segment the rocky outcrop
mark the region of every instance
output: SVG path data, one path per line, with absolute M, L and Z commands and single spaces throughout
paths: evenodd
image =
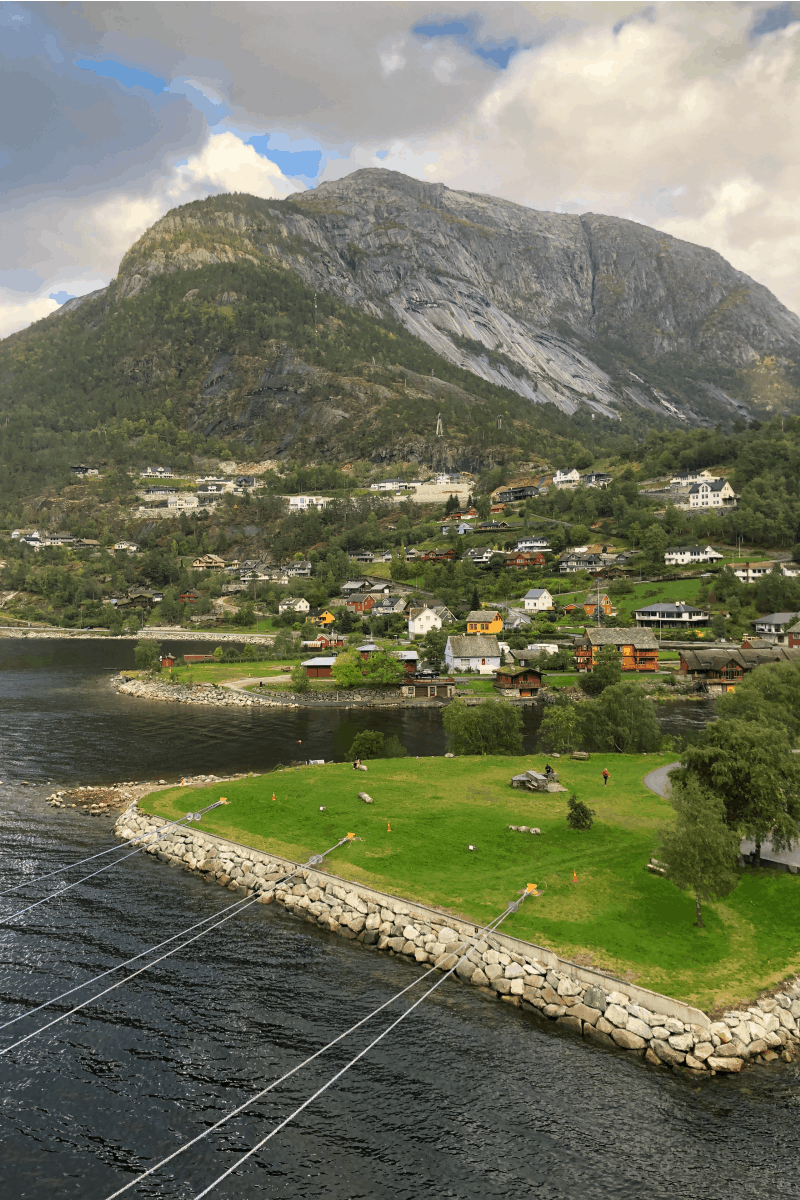
M 752 1062 L 793 1061 L 800 1045 L 800 983 L 741 1012 L 732 1011 L 716 1022 L 682 1002 L 641 989 L 557 958 L 552 952 L 498 933 L 488 934 L 448 914 L 359 885 L 183 826 L 165 833 L 168 821 L 141 813 L 134 804 L 115 822 L 115 834 L 128 842 L 143 841 L 146 851 L 162 861 L 203 875 L 208 881 L 266 904 L 277 902 L 293 914 L 341 936 L 443 971 L 454 969 L 458 979 L 506 1003 L 534 1012 L 566 1031 L 649 1062 L 699 1074 L 736 1072 Z

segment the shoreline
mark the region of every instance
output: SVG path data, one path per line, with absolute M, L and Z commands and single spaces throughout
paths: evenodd
M 182 827 L 143 850 L 167 865 L 178 866 L 241 896 L 255 896 L 260 904 L 278 903 L 294 915 L 368 947 L 444 971 L 458 965 L 455 975 L 463 984 L 478 987 L 484 996 L 515 1006 L 587 1040 L 697 1080 L 724 1073 L 738 1073 L 748 1066 L 793 1061 L 800 1055 L 800 977 L 745 1010 L 727 1010 L 718 1021 L 683 1001 L 629 983 L 599 969 L 582 966 L 532 943 L 496 931 L 481 938 L 460 963 L 455 948 L 465 939 L 474 939 L 480 927 L 446 911 L 376 890 L 325 871 L 307 869 L 279 856 L 198 829 Z M 170 822 L 141 810 L 135 799 L 114 823 L 113 834 L 126 841 L 156 836 Z

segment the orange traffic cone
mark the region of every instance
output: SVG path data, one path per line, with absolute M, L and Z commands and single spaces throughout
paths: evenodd
M 391 832 L 391 826 L 389 822 L 387 822 L 387 832 Z
M 572 881 L 573 883 L 577 883 L 578 881 L 577 877 L 577 873 L 574 869 L 573 874 Z
M 275 802 L 276 800 L 276 796 L 274 791 L 273 790 L 272 797 L 272 801 Z

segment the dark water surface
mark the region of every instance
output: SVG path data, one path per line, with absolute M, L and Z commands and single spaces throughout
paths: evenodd
M 797 1165 L 799 1073 L 795 1066 L 750 1071 L 743 1077 L 692 1084 L 537 1026 L 533 1018 L 449 981 L 336 1085 L 212 1194 L 220 1199 L 375 1200 L 541 1198 L 712 1200 L 800 1196 Z M 421 970 L 301 923 L 276 906 L 257 907 L 0 1059 L 0 1197 L 103 1199 L 157 1159 L 170 1152 L 416 978 Z M 138 778 L 272 765 L 300 735 L 310 756 L 330 757 L 358 723 L 350 712 L 267 714 L 145 705 L 104 691 L 102 669 L 121 647 L 83 642 L 51 653 L 38 644 L 0 645 L 0 729 L 4 785 L 0 790 L 0 890 L 112 844 L 107 824 L 76 812 L 53 812 L 44 806 L 45 786 L 22 787 L 19 780 Z M 0 928 L 0 1025 L 40 1001 L 151 946 L 232 902 L 225 892 L 143 856 L 137 857 Z M 388 1012 L 128 1195 L 189 1200 L 304 1099 L 392 1019 Z M 383 717 L 416 753 L 440 751 L 440 729 L 421 713 Z M 0 1049 L 51 1019 L 41 1013 L 0 1031 Z M 40 885 L 0 899 L 0 913 L 9 914 L 50 888 Z M 41 658 L 36 668 L 21 661 L 29 651 Z

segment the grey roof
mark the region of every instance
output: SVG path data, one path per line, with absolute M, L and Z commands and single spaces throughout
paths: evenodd
M 712 481 L 703 480 L 692 485 L 690 489 L 690 495 L 700 491 L 702 487 L 706 487 L 712 491 L 721 491 L 728 482 L 724 479 L 716 479 Z
M 647 629 L 628 629 L 598 628 L 587 630 L 580 644 L 588 644 L 595 646 L 615 645 L 616 646 L 631 645 L 636 649 L 658 649 L 658 643 L 652 631 Z
M 304 661 L 300 664 L 304 667 L 311 666 L 330 666 L 334 665 L 336 661 L 336 657 L 316 657 Z
M 735 647 L 729 649 L 721 647 L 680 651 L 681 657 L 691 671 L 722 670 L 729 662 L 735 662 L 744 669 L 753 669 L 764 663 L 775 662 L 796 661 L 800 656 L 800 648 L 792 649 L 781 646 L 775 646 L 768 648 L 742 649 Z
M 756 619 L 755 624 L 767 623 L 784 625 L 797 618 L 798 612 L 781 612 L 762 616 Z
M 458 658 L 479 657 L 500 657 L 500 650 L 497 639 L 494 635 L 454 635 L 447 638 L 453 656 Z
M 639 613 L 657 613 L 662 616 L 669 617 L 686 613 L 695 614 L 699 614 L 703 611 L 686 604 L 666 603 L 660 604 L 646 605 L 636 610 L 637 617 Z
M 466 622 L 490 622 L 496 619 L 499 614 L 498 610 L 474 610 L 467 614 Z
M 546 589 L 531 589 L 525 593 L 524 599 L 531 598 L 538 598 L 546 593 L 549 594 Z

